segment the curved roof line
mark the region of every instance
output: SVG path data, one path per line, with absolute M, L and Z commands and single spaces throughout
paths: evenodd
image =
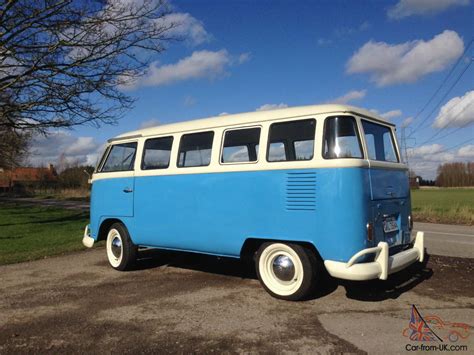
M 323 105 L 313 105 L 292 107 L 265 111 L 255 111 L 243 113 L 225 115 L 173 123 L 127 132 L 119 135 L 109 141 L 113 141 L 135 137 L 165 134 L 170 134 L 179 132 L 221 127 L 242 124 L 248 124 L 265 121 L 311 115 L 312 114 L 326 114 L 339 112 L 351 113 L 377 120 L 385 124 L 394 126 L 394 124 L 384 119 L 373 112 L 360 108 L 347 105 L 329 104 Z

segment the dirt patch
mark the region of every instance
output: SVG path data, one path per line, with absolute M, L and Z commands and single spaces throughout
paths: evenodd
M 461 296 L 468 298 L 474 298 L 474 259 L 461 258 L 440 256 L 436 255 L 430 255 L 427 269 L 431 271 L 432 276 L 426 279 L 423 286 L 414 290 L 418 294 L 454 301 Z

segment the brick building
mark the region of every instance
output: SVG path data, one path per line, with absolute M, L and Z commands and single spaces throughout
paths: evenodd
M 57 184 L 58 179 L 58 175 L 53 165 L 51 163 L 47 168 L 19 167 L 12 170 L 7 170 L 0 168 L 0 192 L 5 192 L 13 190 L 16 191 L 21 191 L 30 188 L 44 188 L 51 187 Z

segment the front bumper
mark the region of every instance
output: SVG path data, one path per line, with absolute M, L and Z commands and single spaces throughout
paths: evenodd
M 85 227 L 84 234 L 82 241 L 83 245 L 89 248 L 91 248 L 93 245 L 95 241 L 90 235 L 89 232 L 89 225 L 88 225 Z
M 338 278 L 358 281 L 376 279 L 386 280 L 389 274 L 396 272 L 405 268 L 416 261 L 422 262 L 424 258 L 424 232 L 417 232 L 416 238 L 413 248 L 401 252 L 389 257 L 389 247 L 387 242 L 381 242 L 375 247 L 362 250 L 355 254 L 347 263 L 328 260 L 324 261 L 324 265 L 331 276 Z M 356 263 L 357 259 L 366 254 L 375 254 L 375 261 L 366 263 Z

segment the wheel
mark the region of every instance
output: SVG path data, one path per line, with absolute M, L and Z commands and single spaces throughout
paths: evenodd
M 137 247 L 132 242 L 129 234 L 125 226 L 120 223 L 114 223 L 110 228 L 107 235 L 106 246 L 108 261 L 112 268 L 122 271 L 130 269 L 135 264 L 137 253 Z
M 265 243 L 258 249 L 256 260 L 256 268 L 258 277 L 262 285 L 267 292 L 274 297 L 281 299 L 294 301 L 303 299 L 309 296 L 314 289 L 318 275 L 317 269 L 318 263 L 316 257 L 313 252 L 308 249 L 296 244 L 276 243 Z

